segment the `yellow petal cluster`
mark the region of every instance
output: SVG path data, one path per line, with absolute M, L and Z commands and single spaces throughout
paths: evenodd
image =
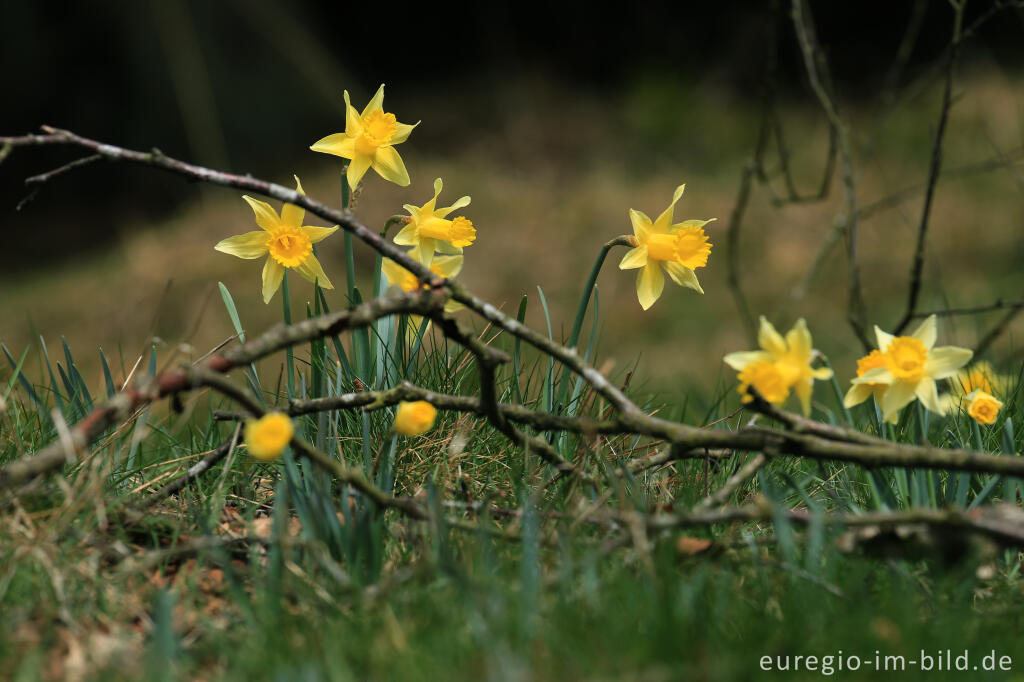
M 743 396 L 742 401 L 748 403 L 751 399 L 746 390 L 752 386 L 768 401 L 775 404 L 783 404 L 788 398 L 792 390 L 796 393 L 805 416 L 810 414 L 814 379 L 825 380 L 832 378 L 832 369 L 811 367 L 816 355 L 810 333 L 803 318 L 799 318 L 784 338 L 766 318 L 761 316 L 757 342 L 762 350 L 729 353 L 723 361 L 737 371 L 740 384 L 737 390 Z
M 332 289 L 333 286 L 313 252 L 312 245 L 321 241 L 338 230 L 338 226 L 327 228 L 301 225 L 305 217 L 305 209 L 293 204 L 284 204 L 280 216 L 268 203 L 246 196 L 242 196 L 254 211 L 256 224 L 262 229 L 225 239 L 214 246 L 216 250 L 245 259 L 257 259 L 267 255 L 262 274 L 262 290 L 264 302 L 268 303 L 281 285 L 286 268 L 292 268 L 300 275 L 311 282 L 318 283 L 323 289 Z M 295 176 L 297 192 L 304 194 L 299 178 Z
M 928 410 L 942 415 L 947 410 L 938 398 L 936 380 L 952 377 L 970 361 L 973 353 L 968 349 L 950 346 L 934 348 L 937 337 L 936 315 L 931 315 L 911 335 L 895 337 L 875 327 L 878 349 L 858 363 L 869 362 L 872 366 L 852 380 L 852 385 L 844 399 L 844 404 L 850 408 L 874 395 L 878 401 L 885 420 L 894 424 L 898 417 L 899 410 L 917 398 Z M 879 356 L 882 364 L 877 364 Z
M 691 288 L 704 294 L 694 271 L 698 268 L 706 266 L 712 246 L 702 227 L 716 219 L 700 220 L 686 220 L 673 225 L 674 207 L 685 191 L 685 184 L 676 187 L 671 204 L 653 221 L 643 212 L 633 209 L 629 212 L 634 234 L 635 247 L 625 254 L 619 265 L 620 269 L 639 269 L 636 282 L 638 300 L 644 310 L 648 310 L 661 295 L 665 284 L 663 269 L 677 285 Z
M 245 426 L 244 437 L 248 454 L 258 459 L 268 461 L 279 457 L 294 435 L 294 426 L 291 419 L 285 414 L 278 412 L 271 412 L 258 419 L 248 421 Z
M 402 435 L 411 436 L 419 435 L 433 428 L 437 413 L 436 408 L 427 401 L 416 401 L 414 402 L 401 402 L 398 407 L 393 426 L 394 431 Z
M 408 223 L 392 240 L 399 245 L 412 247 L 417 261 L 429 267 L 435 252 L 451 256 L 463 254 L 463 247 L 473 244 L 476 237 L 476 230 L 471 221 L 461 216 L 448 220 L 449 215 L 471 203 L 471 197 L 463 196 L 450 206 L 437 208 L 437 200 L 443 188 L 442 178 L 436 178 L 433 185 L 434 191 L 433 197 L 421 206 L 407 204 L 403 207 L 409 214 Z
M 350 160 L 347 171 L 348 184 L 354 190 L 370 167 L 386 180 L 401 186 L 410 185 L 410 179 L 403 161 L 394 146 L 406 141 L 412 131 L 418 124 L 399 124 L 394 114 L 383 111 L 384 84 L 382 84 L 376 93 L 360 114 L 351 104 L 348 90 L 344 91 L 346 114 L 346 127 L 344 132 L 326 136 L 312 145 L 311 150 L 341 157 Z
M 981 424 L 990 424 L 994 423 L 998 414 L 1004 403 L 985 391 L 976 389 L 964 397 L 965 402 L 968 415 Z

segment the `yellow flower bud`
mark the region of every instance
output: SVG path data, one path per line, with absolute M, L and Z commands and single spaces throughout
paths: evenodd
M 285 414 L 278 412 L 271 412 L 257 420 L 250 420 L 246 423 L 244 437 L 248 454 L 260 460 L 272 460 L 279 457 L 290 441 L 294 433 L 294 427 L 290 418 Z
M 419 435 L 433 428 L 437 413 L 436 408 L 428 402 L 424 401 L 401 402 L 398 407 L 393 426 L 395 432 L 403 435 L 412 436 Z

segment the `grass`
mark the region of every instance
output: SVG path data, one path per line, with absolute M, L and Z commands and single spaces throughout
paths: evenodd
M 209 394 L 196 394 L 175 409 L 155 405 L 103 438 L 84 462 L 3 502 L 0 598 L 7 625 L 0 634 L 0 674 L 9 679 L 224 679 L 336 680 L 359 679 L 744 679 L 756 674 L 762 656 L 802 655 L 918 658 L 919 651 L 968 650 L 977 660 L 991 651 L 1016 657 L 1022 604 L 1021 554 L 979 542 L 924 535 L 913 542 L 872 542 L 847 533 L 819 525 L 728 524 L 643 538 L 579 521 L 581 516 L 606 508 L 648 510 L 690 506 L 724 483 L 739 462 L 686 461 L 614 482 L 597 498 L 567 483 L 551 482 L 551 472 L 472 416 L 443 414 L 433 432 L 415 439 L 389 435 L 390 411 L 329 413 L 297 419 L 299 431 L 332 454 L 363 469 L 384 489 L 426 500 L 440 516 L 468 521 L 468 530 L 411 521 L 392 512 L 383 513 L 293 458 L 265 465 L 237 452 L 173 497 L 158 504 L 142 523 L 126 524 L 117 509 L 135 502 L 231 436 L 235 423 L 213 420 L 214 409 L 231 406 Z M 868 472 L 853 466 L 778 458 L 732 496 L 735 503 L 760 499 L 809 510 L 850 511 L 989 503 L 1016 495 L 1016 483 L 985 476 L 898 470 Z M 341 353 L 331 339 L 295 354 L 297 395 L 317 385 L 328 395 L 349 391 L 355 376 L 371 388 L 403 377 L 435 390 L 473 395 L 477 377 L 467 354 L 429 333 L 415 358 L 397 358 L 400 321 Z M 2 424 L 2 461 L 10 461 L 56 437 L 49 414 L 56 407 L 72 420 L 87 408 L 86 382 L 62 378 L 81 376 L 70 347 L 59 356 L 30 352 L 24 364 L 42 363 L 31 390 L 12 374 Z M 979 428 L 962 414 L 942 420 L 908 408 L 887 438 L 1015 453 L 1022 450 L 1019 367 L 997 426 Z M 487 332 L 490 342 L 520 356 L 520 375 L 508 368 L 501 377 L 502 400 L 541 404 L 556 384 L 548 363 Z M 657 447 L 647 439 L 612 437 L 589 447 L 577 437 L 557 439 L 562 454 L 600 472 Z M 731 388 L 703 421 L 728 430 L 740 424 Z M 818 385 L 815 418 L 843 421 L 833 391 Z M 264 399 L 271 405 L 282 401 L 287 382 L 261 366 Z M 518 513 L 488 518 L 462 509 L 478 501 Z M 856 408 L 852 415 L 861 430 L 879 432 L 872 410 Z M 577 395 L 580 414 L 598 415 L 604 408 L 585 391 Z M 514 542 L 494 536 L 497 529 L 517 534 Z
M 978 539 L 914 530 L 902 537 L 824 526 L 818 513 L 1019 504 L 1024 482 L 987 475 L 888 469 L 778 457 L 731 494 L 730 501 L 806 510 L 812 522 L 734 523 L 648 534 L 586 519 L 608 511 L 688 509 L 725 483 L 749 452 L 716 463 L 690 459 L 630 476 L 615 473 L 626 460 L 659 450 L 649 438 L 547 435 L 558 452 L 603 480 L 596 493 L 559 479 L 535 457 L 516 449 L 475 415 L 443 413 L 433 431 L 413 439 L 390 434 L 391 411 L 320 413 L 295 420 L 302 436 L 395 495 L 415 497 L 434 511 L 428 523 L 382 511 L 292 456 L 260 464 L 238 449 L 176 495 L 161 500 L 133 523 L 124 513 L 237 433 L 237 424 L 215 414 L 235 406 L 202 391 L 175 403 L 151 405 L 103 436 L 79 463 L 0 500 L 0 678 L 136 680 L 560 679 L 729 680 L 755 677 L 762 656 L 906 656 L 968 651 L 975 665 L 991 651 L 1017 659 L 1022 603 L 1021 554 Z M 480 236 L 460 280 L 554 340 L 566 337 L 582 277 L 603 243 L 628 229 L 627 208 L 659 212 L 679 180 L 690 182 L 677 216 L 721 218 L 702 298 L 670 286 L 653 310 L 640 315 L 631 276 L 615 271 L 616 252 L 596 281 L 591 317 L 576 320 L 580 350 L 647 410 L 685 423 L 732 431 L 748 421 L 721 355 L 749 346 L 725 285 L 724 226 L 756 125 L 748 108 L 703 86 L 680 90 L 653 79 L 639 81 L 615 109 L 581 95 L 524 84 L 503 93 L 509 103 L 469 148 L 410 150 L 406 161 L 417 173 L 409 190 L 374 185 L 356 208 L 369 224 L 378 225 L 403 202 L 422 203 L 425 180 L 441 175 L 453 197 L 466 190 Z M 212 253 L 215 241 L 252 228 L 237 196 L 187 209 L 154 229 L 127 229 L 121 243 L 60 269 L 5 284 L 0 382 L 0 465 L 24 456 L 59 437 L 54 421 L 73 423 L 131 378 L 140 380 L 281 320 L 282 312 L 257 300 L 256 269 Z M 881 426 L 873 409 L 840 406 L 855 349 L 844 321 L 842 255 L 836 249 L 804 298 L 791 297 L 842 201 L 837 192 L 821 205 L 777 207 L 760 191 L 750 205 L 740 254 L 752 306 L 782 327 L 803 314 L 840 375 L 837 383 L 816 386 L 813 417 L 902 442 L 973 448 L 1011 456 L 1024 450 L 1023 365 L 1014 351 L 1020 320 L 993 351 L 1011 380 L 998 423 L 980 428 L 961 413 L 941 419 L 910 406 L 895 426 Z M 409 346 L 409 320 L 389 319 L 346 337 L 324 339 L 233 374 L 270 408 L 300 398 L 391 386 L 403 378 L 435 391 L 474 396 L 479 386 L 472 358 L 431 330 Z M 1019 162 L 986 175 L 942 181 L 929 243 L 925 307 L 982 303 L 1020 290 L 1017 189 Z M 852 106 L 857 148 L 862 205 L 920 180 L 935 94 L 924 90 L 890 116 Z M 874 323 L 898 316 L 917 213 L 916 197 L 861 225 L 863 274 Z M 980 149 L 1020 146 L 1016 122 L 990 112 L 1013 110 L 1020 98 L 1016 77 L 985 72 L 970 80 L 972 96 L 954 109 L 946 155 L 949 168 L 978 160 Z M 500 400 L 598 418 L 607 408 L 592 392 L 510 338 L 481 327 L 476 333 L 514 358 L 499 373 Z M 379 293 L 379 262 L 336 239 L 317 245 L 339 291 L 310 291 L 303 281 L 280 292 L 285 319 L 299 320 Z M 817 109 L 786 101 L 782 119 L 803 134 L 790 160 L 800 180 L 817 177 L 827 138 Z M 944 322 L 942 342 L 964 345 L 986 329 L 989 317 Z M 460 131 L 474 110 L 425 98 L 423 105 Z M 336 196 L 336 177 L 310 168 L 312 196 Z M 875 679 L 874 669 L 838 672 L 849 679 Z M 786 672 L 793 679 L 823 676 L 819 671 Z M 551 120 L 537 123 L 538 101 Z

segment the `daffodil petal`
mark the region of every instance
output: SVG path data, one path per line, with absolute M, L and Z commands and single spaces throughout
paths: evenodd
M 432 262 L 431 267 L 444 277 L 449 278 L 457 276 L 463 267 L 464 256 L 460 255 L 453 256 L 438 256 L 434 257 Z
M 434 249 L 439 253 L 449 255 L 461 255 L 463 252 L 463 247 L 455 247 L 449 242 L 442 240 L 434 240 L 435 244 Z
M 407 270 L 390 259 L 384 258 L 381 263 L 381 270 L 387 281 L 390 286 L 401 286 L 406 276 Z
M 919 339 L 926 349 L 930 349 L 934 346 L 937 336 L 937 328 L 936 317 L 934 314 L 926 318 L 911 335 L 914 338 Z
M 811 381 L 798 381 L 794 388 L 801 405 L 802 412 L 805 417 L 809 417 L 811 410 L 811 402 L 813 390 L 813 385 Z
M 733 369 L 737 371 L 742 371 L 748 366 L 754 363 L 762 361 L 769 361 L 773 358 L 770 354 L 764 351 L 741 351 L 730 353 L 724 356 L 723 361 Z
M 301 229 L 309 239 L 311 243 L 317 243 L 328 237 L 339 229 L 339 226 L 328 227 L 306 226 L 302 226 Z
M 973 355 L 973 350 L 952 346 L 946 346 L 932 349 L 929 353 L 925 366 L 925 374 L 933 379 L 943 379 L 955 375 L 957 371 L 968 363 Z
M 296 272 L 309 281 L 317 284 L 324 289 L 334 289 L 333 285 L 323 270 L 319 261 L 314 255 L 309 255 L 302 264 L 294 268 Z
M 629 214 L 634 234 L 641 244 L 645 244 L 651 231 L 652 223 L 650 218 L 644 213 L 635 209 L 630 209 Z
M 362 123 L 361 118 L 355 108 L 351 105 L 349 93 L 346 89 L 343 94 L 346 111 L 346 127 L 345 134 L 354 140 L 355 137 L 359 135 L 362 130 Z
M 219 251 L 244 259 L 255 259 L 267 254 L 268 250 L 266 244 L 268 237 L 267 233 L 263 231 L 252 231 L 243 234 L 230 237 L 219 242 L 214 248 Z
M 408 186 L 411 181 L 403 161 L 397 151 L 392 146 L 384 146 L 378 148 L 374 157 L 372 167 L 383 178 L 400 186 Z
M 638 246 L 627 252 L 620 262 L 619 268 L 623 270 L 643 267 L 648 263 L 647 246 Z
M 901 381 L 897 381 L 890 385 L 882 397 L 881 404 L 884 418 L 888 420 L 901 409 L 912 401 L 915 397 L 916 385 L 912 383 Z
M 677 284 L 684 287 L 690 288 L 702 294 L 704 293 L 701 287 L 694 271 L 678 263 L 665 261 L 661 263 L 673 281 Z
M 420 122 L 413 124 L 409 124 L 397 123 L 397 129 L 391 139 L 391 144 L 394 145 L 402 143 L 406 141 L 414 129 L 418 126 Z
M 643 309 L 648 310 L 660 296 L 664 287 L 664 277 L 659 266 L 655 263 L 649 263 L 645 267 L 639 270 L 636 284 L 637 288 L 638 299 Z
M 428 267 L 432 263 L 435 247 L 442 243 L 435 239 L 431 238 L 425 238 L 420 240 L 416 248 L 410 251 L 409 255 L 415 260 Z
M 381 84 L 376 92 L 366 106 L 361 114 L 361 118 L 364 118 L 370 113 L 376 110 L 381 110 L 384 96 L 384 89 L 385 85 Z
M 419 241 L 417 227 L 414 223 L 409 223 L 398 232 L 393 239 L 394 243 L 406 246 L 411 246 L 417 244 Z
M 768 321 L 766 317 L 761 316 L 758 334 L 758 344 L 765 350 L 774 355 L 780 356 L 786 354 L 787 348 L 785 341 L 772 324 Z
M 935 381 L 924 377 L 917 385 L 915 392 L 916 397 L 921 401 L 925 408 L 938 414 L 946 414 L 939 400 Z
M 362 155 L 355 155 L 348 167 L 347 174 L 347 178 L 350 188 L 354 190 L 359 184 L 359 183 L 372 163 L 371 157 Z
M 818 368 L 812 369 L 811 374 L 814 379 L 821 380 L 827 380 L 831 379 L 834 375 L 833 369 L 826 367 Z
M 879 367 L 869 370 L 862 376 L 852 379 L 852 384 L 891 384 L 896 382 L 895 376 L 886 367 Z
M 348 159 L 352 159 L 356 156 L 355 151 L 355 140 L 346 133 L 336 133 L 325 137 L 311 145 L 310 150 L 333 155 Z
M 881 330 L 876 324 L 875 328 L 876 340 L 878 345 L 878 349 L 883 353 L 885 353 L 895 336 Z
M 294 204 L 287 203 L 282 207 L 281 216 L 281 224 L 294 227 L 300 227 L 305 217 L 305 210 L 299 206 Z M 305 195 L 298 176 L 293 176 L 296 181 L 296 191 L 300 194 Z
M 250 206 L 254 212 L 256 223 L 265 230 L 271 231 L 279 226 L 281 221 L 276 211 L 266 202 L 244 195 L 243 198 Z
M 812 351 L 812 339 L 804 319 L 800 317 L 794 325 L 786 335 L 785 339 L 791 354 L 799 359 L 803 362 L 809 364 Z
M 843 403 L 846 408 L 850 408 L 867 400 L 873 394 L 873 388 L 866 384 L 853 384 L 844 397 Z
M 717 220 L 715 217 L 710 219 L 702 220 L 694 219 L 681 221 L 671 227 L 679 229 L 692 228 L 702 228 L 709 223 Z
M 465 207 L 471 203 L 471 196 L 464 196 L 455 201 L 451 206 L 438 209 L 435 210 L 435 215 L 440 218 L 446 218 L 451 213 Z
M 285 272 L 285 268 L 272 258 L 268 258 L 264 266 L 262 273 L 262 288 L 263 300 L 268 304 L 280 286 Z
M 659 216 L 653 223 L 653 231 L 658 232 L 667 232 L 670 228 L 674 213 L 674 209 L 675 205 L 682 196 L 685 189 L 685 184 L 679 186 L 675 189 L 671 203 Z

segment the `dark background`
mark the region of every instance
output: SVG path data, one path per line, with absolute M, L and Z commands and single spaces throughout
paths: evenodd
M 339 120 L 342 88 L 351 90 L 355 102 L 363 101 L 380 82 L 387 82 L 390 104 L 415 118 L 417 97 L 456 92 L 465 117 L 455 126 L 418 130 L 417 145 L 426 152 L 444 149 L 465 135 L 467 122 L 484 130 L 500 111 L 503 86 L 525 78 L 541 79 L 604 97 L 610 102 L 645 73 L 684 87 L 709 82 L 752 100 L 760 94 L 774 24 L 778 24 L 779 87 L 782 92 L 806 92 L 802 65 L 786 14 L 767 2 L 667 2 L 615 4 L 487 2 L 458 7 L 435 3 L 324 2 L 158 0 L 138 2 L 70 3 L 5 2 L 0 33 L 2 134 L 24 134 L 45 123 L 132 148 L 160 147 L 165 153 L 234 171 L 265 175 L 312 142 L 307 131 L 327 129 Z M 140 169 L 111 167 L 80 173 L 49 186 L 18 215 L 13 209 L 26 194 L 22 179 L 75 158 L 68 149 L 15 154 L 0 167 L 0 224 L 3 228 L 8 275 L 46 258 L 50 263 L 103 245 L 118 223 L 159 217 L 198 191 L 182 183 L 159 181 Z M 951 10 L 947 2 L 818 2 L 810 4 L 819 38 L 830 59 L 838 91 L 847 99 L 872 96 L 892 78 L 904 83 L 937 62 L 949 41 Z M 1024 13 L 1013 9 L 980 29 L 963 58 L 978 54 L 1006 69 L 1020 67 Z M 891 73 L 894 58 L 913 17 L 919 16 L 919 34 L 902 73 Z M 976 0 L 968 4 L 967 25 L 992 4 Z M 52 238 L 40 239 L 35 227 L 43 224 Z

